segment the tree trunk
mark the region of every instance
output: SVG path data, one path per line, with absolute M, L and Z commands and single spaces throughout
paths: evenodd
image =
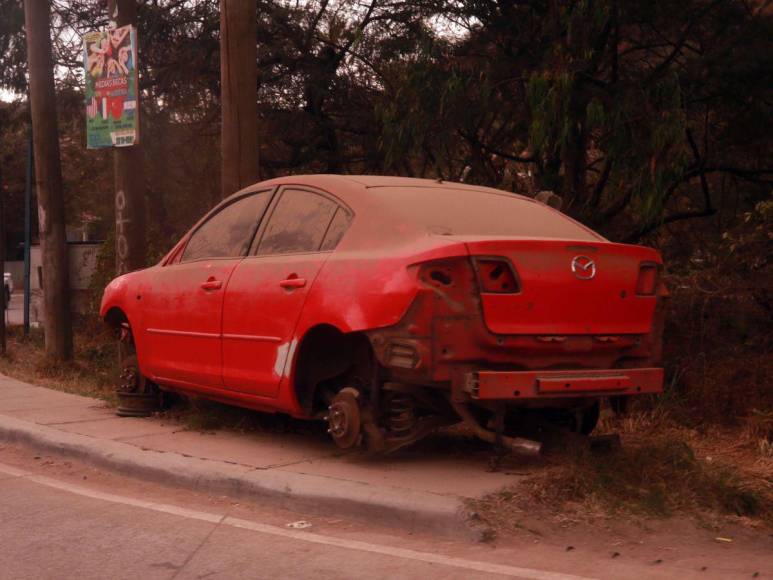
M 588 138 L 586 126 L 586 100 L 579 92 L 578 87 L 572 87 L 568 114 L 570 127 L 562 152 L 562 160 L 564 179 L 563 191 L 567 198 L 567 208 L 572 215 L 578 217 L 583 210 L 588 199 L 587 190 L 587 144 Z
M 131 146 L 114 148 L 115 213 L 116 219 L 116 271 L 118 275 L 142 268 L 146 265 L 147 247 L 143 161 L 141 145 L 137 143 Z M 108 0 L 109 19 L 117 27 L 129 25 L 137 27 L 137 7 L 136 0 Z M 137 94 L 137 112 L 140 113 L 139 94 Z
M 247 0 L 220 0 L 221 64 L 221 98 L 222 116 L 221 139 L 221 194 L 225 197 L 259 180 L 257 85 L 257 19 L 256 4 Z
M 33 130 L 36 182 L 38 192 L 39 232 L 42 257 L 45 346 L 46 355 L 55 360 L 71 360 L 73 352 L 68 260 L 65 225 L 65 216 L 60 158 L 49 23 L 50 0 L 26 0 L 24 4 L 29 69 L 30 99 Z

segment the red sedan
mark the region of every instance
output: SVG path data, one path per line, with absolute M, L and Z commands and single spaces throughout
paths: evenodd
M 106 288 L 101 307 L 102 319 L 122 333 L 124 368 L 123 395 L 154 398 L 159 389 L 192 394 L 253 409 L 327 421 L 332 438 L 343 448 L 362 444 L 373 450 L 392 450 L 424 436 L 441 425 L 464 420 L 485 440 L 499 441 L 516 450 L 537 451 L 537 444 L 512 436 L 533 417 L 588 434 L 598 419 L 599 399 L 661 392 L 663 375 L 660 365 L 663 285 L 660 279 L 662 260 L 654 249 L 613 243 L 561 213 L 530 198 L 493 189 L 449 182 L 395 177 L 315 175 L 286 177 L 254 184 L 223 201 L 196 224 L 158 265 L 118 277 Z

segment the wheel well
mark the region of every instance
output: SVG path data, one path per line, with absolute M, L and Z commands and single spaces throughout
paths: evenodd
M 116 307 L 111 307 L 105 315 L 103 319 L 105 323 L 109 326 L 114 329 L 118 329 L 124 323 L 129 323 L 128 318 L 124 312 L 120 308 Z
M 330 325 L 319 325 L 309 330 L 300 343 L 295 372 L 294 388 L 297 399 L 301 407 L 309 414 L 328 404 L 325 399 L 347 385 L 366 389 L 370 384 L 375 360 L 368 337 L 361 333 L 344 333 Z

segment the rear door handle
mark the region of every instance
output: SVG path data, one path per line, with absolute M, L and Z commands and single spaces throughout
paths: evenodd
M 296 278 L 290 278 L 283 280 L 279 282 L 280 287 L 288 289 L 300 288 L 306 286 L 306 279 L 300 278 L 294 277 Z
M 201 288 L 205 290 L 218 290 L 222 288 L 222 281 L 214 279 L 215 278 L 211 278 L 201 284 Z

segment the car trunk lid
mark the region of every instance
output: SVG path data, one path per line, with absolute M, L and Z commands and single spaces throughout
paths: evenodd
M 661 260 L 657 252 L 649 248 L 605 242 L 578 242 L 550 239 L 505 239 L 466 240 L 469 253 L 474 259 L 504 257 L 512 264 L 519 282 L 517 292 L 481 292 L 482 311 L 486 326 L 495 334 L 523 334 L 548 336 L 584 334 L 595 335 L 643 334 L 650 331 L 656 303 L 655 295 L 637 295 L 637 284 L 641 263 L 660 264 Z

